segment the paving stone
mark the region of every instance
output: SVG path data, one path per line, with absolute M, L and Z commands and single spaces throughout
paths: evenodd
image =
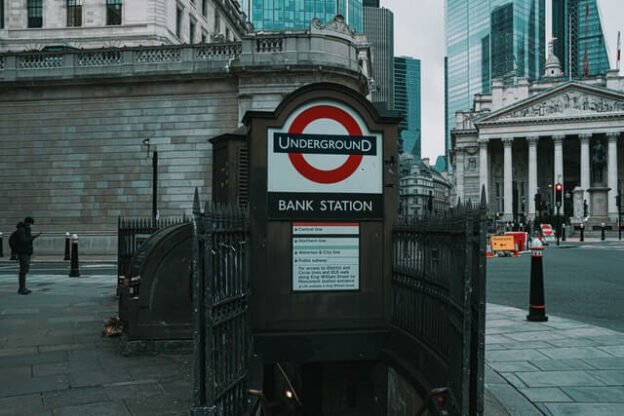
M 76 372 L 72 372 L 71 377 L 71 385 L 74 387 L 78 387 L 95 386 L 109 384 L 117 382 L 130 380 L 131 376 L 128 372 L 124 371 L 105 372 L 101 370 L 87 370 L 89 371 Z
M 529 371 L 535 371 L 540 370 L 528 361 L 514 361 L 512 362 L 491 362 L 487 365 L 499 372 L 506 372 Z
M 487 386 L 488 388 L 501 403 L 510 416 L 543 416 L 543 413 L 538 410 L 538 409 L 513 387 L 508 385 L 499 384 Z
M 564 330 L 558 331 L 563 335 L 570 338 L 579 337 L 590 337 L 609 336 L 613 336 L 622 335 L 618 332 L 613 330 L 594 326 L 592 327 L 581 328 Z
M 44 411 L 41 394 L 37 393 L 24 395 L 12 397 L 0 398 L 0 416 L 16 416 L 37 414 Z
M 548 341 L 548 343 L 555 347 L 590 347 L 598 345 L 594 340 L 587 338 L 583 338 L 579 337 L 577 338 L 567 338 L 552 340 Z
M 129 409 L 133 416 L 152 416 L 157 414 L 161 415 L 178 414 L 187 414 L 191 406 L 191 400 L 181 400 L 177 397 L 166 394 L 152 397 L 129 399 L 124 400 L 128 409 Z
M 570 371 L 555 371 L 521 372 L 513 373 L 519 378 L 529 387 L 584 386 L 602 386 L 604 383 L 593 377 L 586 371 L 581 371 L 574 370 Z
M 606 384 L 612 386 L 624 386 L 624 371 L 618 370 L 594 370 L 592 371 L 588 371 L 592 376 L 602 381 Z
M 521 349 L 539 349 L 537 350 L 552 348 L 552 345 L 546 342 L 540 341 L 518 341 L 513 343 L 509 343 L 501 344 L 505 347 L 510 350 Z
M 15 396 L 25 394 L 61 390 L 69 388 L 69 378 L 65 375 L 54 375 L 56 376 L 36 377 L 28 379 L 18 380 L 14 380 L 9 383 L 0 383 L 0 397 Z
M 49 409 L 61 407 L 98 402 L 108 401 L 109 397 L 100 387 L 88 387 L 86 388 L 74 388 L 64 391 L 44 393 L 43 396 L 44 407 Z
M 486 359 L 488 362 L 505 361 L 526 361 L 543 360 L 549 358 L 537 351 L 528 349 L 530 350 L 513 350 L 497 351 L 493 351 L 487 354 Z
M 624 404 L 579 403 L 553 403 L 549 404 L 545 404 L 552 416 L 615 416 L 624 415 Z
M 38 349 L 35 345 L 31 347 L 8 348 L 0 348 L 0 357 L 4 357 L 8 356 L 13 357 L 23 355 L 32 355 L 38 353 Z
M 620 403 L 624 403 L 624 387 L 563 387 L 562 390 L 576 402 L 591 402 Z
M 602 369 L 606 370 L 613 369 L 617 369 L 624 370 L 624 361 L 620 358 L 595 358 L 593 359 L 584 359 L 583 361 L 587 363 L 590 366 L 595 369 Z
M 519 391 L 527 397 L 530 401 L 535 402 L 569 402 L 573 401 L 569 396 L 564 393 L 561 389 L 552 387 L 548 387 L 546 388 L 543 387 L 539 388 L 520 388 Z
M 166 390 L 155 380 L 141 380 L 134 384 L 122 383 L 118 383 L 104 386 L 100 388 L 106 393 L 109 398 L 114 400 L 135 399 L 142 399 L 164 394 L 167 393 L 175 395 L 172 391 Z M 188 390 L 190 395 L 192 390 Z
M 506 334 L 506 336 L 514 340 L 519 341 L 547 341 L 559 339 L 567 338 L 567 336 L 557 331 L 550 330 L 548 331 L 538 331 L 520 332 L 511 334 Z
M 54 409 L 54 415 L 59 416 L 132 416 L 125 405 L 122 401 L 107 401 L 103 402 L 86 404 L 63 407 Z M 160 413 L 152 413 L 156 415 Z
M 34 377 L 38 377 L 54 375 L 61 374 L 68 374 L 70 371 L 68 364 L 69 363 L 63 362 L 62 363 L 42 364 L 34 365 L 32 368 L 32 374 Z
M 590 358 L 608 358 L 610 355 L 605 352 L 598 349 L 594 347 L 572 347 L 570 348 L 549 348 L 539 349 L 540 352 L 551 358 L 556 359 L 567 359 Z
M 5 382 L 10 382 L 17 379 L 27 379 L 31 378 L 33 374 L 31 366 L 18 366 L 16 367 L 5 367 L 1 369 L 0 376 L 0 382 L 4 383 Z
M 508 343 L 513 342 L 513 340 L 505 336 L 501 335 L 486 335 L 485 338 L 486 345 L 495 344 Z
M 568 359 L 554 360 L 539 360 L 531 361 L 531 364 L 537 367 L 542 370 L 546 371 L 563 370 L 583 370 L 587 369 L 590 370 L 596 368 L 585 362 L 588 360 L 574 359 Z
M 599 349 L 606 352 L 611 355 L 615 357 L 624 358 L 624 345 L 617 345 L 615 346 L 605 346 L 599 347 Z
M 529 386 L 524 382 L 524 381 L 517 377 L 515 373 L 507 372 L 500 372 L 499 374 L 510 384 L 517 388 L 525 388 Z

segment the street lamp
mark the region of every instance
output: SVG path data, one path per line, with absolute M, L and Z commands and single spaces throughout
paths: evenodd
M 556 225 L 557 235 L 556 242 L 558 247 L 560 244 L 560 235 L 561 231 L 560 226 L 560 209 L 562 204 L 563 194 L 563 184 L 559 182 L 555 184 L 555 192 L 556 214 Z
M 152 152 L 152 208 L 152 219 L 154 224 L 158 218 L 157 199 L 157 191 L 158 169 L 158 154 L 156 146 L 154 144 L 154 149 Z M 147 146 L 147 157 L 149 157 L 150 149 L 150 138 L 148 138 L 143 140 L 143 145 Z
M 618 181 L 618 194 L 616 197 L 616 203 L 618 211 L 618 239 L 622 241 L 622 192 L 621 181 Z

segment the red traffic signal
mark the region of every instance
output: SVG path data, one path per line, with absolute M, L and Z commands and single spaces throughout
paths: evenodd
M 562 201 L 563 185 L 560 183 L 556 183 L 555 186 L 555 198 L 556 206 L 559 207 L 562 205 Z

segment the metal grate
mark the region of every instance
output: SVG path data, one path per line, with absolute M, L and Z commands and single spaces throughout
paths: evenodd
M 243 146 L 238 149 L 238 187 L 237 196 L 239 205 L 247 205 L 249 200 L 249 159 L 248 150 L 247 146 Z

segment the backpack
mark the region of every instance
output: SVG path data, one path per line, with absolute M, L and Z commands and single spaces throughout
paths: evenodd
M 15 231 L 13 231 L 9 238 L 9 245 L 12 253 L 17 251 L 17 230 Z

